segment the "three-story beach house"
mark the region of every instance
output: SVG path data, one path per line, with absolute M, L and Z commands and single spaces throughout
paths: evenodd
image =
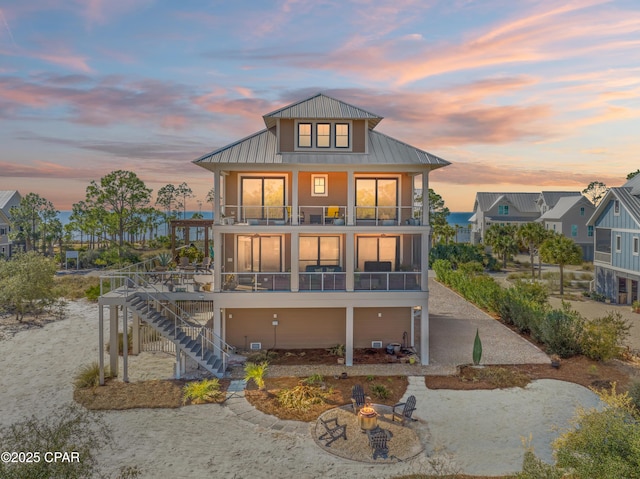
M 428 256 L 429 242 L 428 194 L 417 205 L 414 199 L 417 188 L 427 191 L 430 171 L 450 164 L 445 160 L 375 130 L 383 117 L 323 94 L 319 94 L 264 115 L 265 129 L 194 160 L 194 164 L 211 172 L 215 191 L 211 291 L 161 293 L 174 300 L 211 303 L 211 342 L 238 350 L 282 348 L 326 348 L 340 344 L 345 346 L 345 365 L 352 365 L 354 348 L 382 347 L 390 343 L 402 343 L 417 350 L 422 364 L 429 364 Z M 159 323 L 167 329 L 172 328 L 156 316 L 141 320 Z M 148 296 L 137 302 L 140 308 L 149 303 Z M 182 336 L 183 347 L 190 340 Z

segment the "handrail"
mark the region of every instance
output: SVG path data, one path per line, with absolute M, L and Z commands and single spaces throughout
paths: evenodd
M 169 312 L 174 317 L 174 337 L 177 338 L 178 334 L 178 321 L 188 328 L 194 327 L 194 325 L 184 320 L 182 316 L 185 316 L 191 319 L 191 315 L 174 302 L 163 292 L 159 290 L 140 275 L 136 274 L 137 279 L 142 279 L 144 288 L 150 288 L 155 292 L 167 299 L 176 309 L 181 314 L 178 314 L 169 308 L 164 304 L 160 302 L 158 303 L 164 310 Z M 202 342 L 202 349 L 204 353 L 206 343 L 209 343 L 211 346 L 210 350 L 214 352 L 219 351 L 221 359 L 223 362 L 223 370 L 226 370 L 229 355 L 222 346 L 219 346 L 203 335 L 203 331 L 210 332 L 217 341 L 227 349 L 234 349 L 229 345 L 209 328 L 204 324 L 195 339 L 197 341 L 199 337 Z M 147 297 L 147 301 L 151 300 L 157 302 L 157 298 L 145 290 L 139 291 L 138 289 L 137 294 L 141 293 Z
M 130 296 L 129 290 L 133 291 L 135 295 L 141 296 L 144 301 L 151 302 L 155 302 L 163 313 L 167 312 L 168 320 L 173 316 L 174 328 L 174 337 L 177 339 L 179 328 L 191 328 L 198 327 L 184 319 L 183 316 L 191 319 L 191 315 L 177 304 L 165 293 L 157 288 L 146 280 L 142 274 L 138 273 L 124 274 L 112 274 L 100 276 L 101 282 L 101 295 L 102 293 L 102 279 L 110 278 L 112 285 L 114 279 L 123 279 L 125 298 Z M 234 350 L 235 348 L 227 343 L 211 329 L 205 325 L 200 327 L 200 331 L 194 340 L 200 340 L 204 352 L 207 348 L 207 343 L 211 345 L 208 349 L 214 352 L 219 351 L 221 359 L 223 362 L 223 370 L 227 368 L 229 353 L 225 350 Z M 203 332 L 210 332 L 216 341 L 219 341 L 220 347 L 204 335 Z M 175 312 L 159 300 L 164 299 L 177 310 Z M 152 293 L 145 289 L 132 288 L 131 282 L 138 286 L 152 290 Z M 116 290 L 112 286 L 111 291 Z

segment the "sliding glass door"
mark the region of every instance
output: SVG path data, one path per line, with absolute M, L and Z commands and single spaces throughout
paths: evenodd
M 245 219 L 284 219 L 285 193 L 285 177 L 242 177 L 241 186 L 241 199 Z
M 356 178 L 356 218 L 362 220 L 370 219 L 385 220 L 395 220 L 397 216 L 398 192 L 398 178 Z
M 396 271 L 399 255 L 399 237 L 395 236 L 371 237 L 361 236 L 357 238 L 357 267 L 359 271 Z
M 299 267 L 302 272 L 306 271 L 307 266 L 322 266 L 331 265 L 340 266 L 340 236 L 301 236 L 299 239 Z
M 238 272 L 278 272 L 282 271 L 282 236 L 245 236 L 241 235 L 237 238 Z

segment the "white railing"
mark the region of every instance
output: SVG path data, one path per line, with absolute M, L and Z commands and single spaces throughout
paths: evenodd
M 611 264 L 611 257 L 612 257 L 611 253 L 607 253 L 603 252 L 595 251 L 594 256 L 594 261 L 600 262 L 602 263 Z
M 421 290 L 421 272 L 359 272 L 355 273 L 354 290 L 361 291 L 400 291 Z
M 223 371 L 227 367 L 229 353 L 226 351 L 234 351 L 233 347 L 229 345 L 220 337 L 214 334 L 210 328 L 188 321 L 192 318 L 187 312 L 171 300 L 169 296 L 147 280 L 152 273 L 141 274 L 133 272 L 120 272 L 101 276 L 101 295 L 103 290 L 103 280 L 109 280 L 112 293 L 119 292 L 126 298 L 135 294 L 144 301 L 150 304 L 162 315 L 173 322 L 173 339 L 177 338 L 181 331 L 200 343 L 203 356 L 206 350 L 218 355 L 223 362 Z M 188 333 L 195 333 L 197 329 L 197 336 L 192 336 Z M 192 275 L 194 273 L 183 273 Z
M 346 273 L 342 272 L 304 272 L 299 274 L 299 291 L 342 291 L 346 290 Z
M 344 225 L 348 223 L 347 206 L 341 205 L 317 206 L 301 205 L 299 208 L 299 223 L 302 224 L 337 225 Z
M 222 273 L 222 290 L 229 291 L 247 292 L 268 291 L 291 291 L 291 273 L 287 272 L 233 272 L 231 273 Z
M 361 224 L 372 224 L 384 226 L 408 225 L 421 226 L 422 208 L 415 206 L 355 206 L 356 225 Z

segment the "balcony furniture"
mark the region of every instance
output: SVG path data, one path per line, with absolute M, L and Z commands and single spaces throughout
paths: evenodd
M 339 438 L 343 438 L 346 442 L 347 439 L 346 434 L 346 424 L 340 425 L 337 417 L 325 420 L 320 417 L 319 420 L 323 427 L 325 431 L 319 438 L 319 440 L 325 440 L 325 446 L 328 447 Z
M 364 266 L 364 272 L 392 272 L 392 265 L 391 261 L 365 261 Z
M 203 258 L 203 259 L 202 263 L 201 263 L 195 267 L 195 271 L 198 272 L 211 272 L 210 268 L 211 264 L 211 258 L 207 256 L 207 257 Z
M 400 403 L 393 406 L 392 413 L 392 421 L 398 420 L 404 426 L 406 422 L 410 420 L 415 421 L 412 417 L 413 412 L 416 410 L 416 399 L 414 395 L 410 395 L 406 402 Z

